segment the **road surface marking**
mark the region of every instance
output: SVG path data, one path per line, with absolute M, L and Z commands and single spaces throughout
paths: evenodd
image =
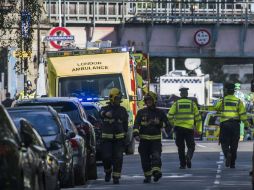
M 198 143 L 197 142 L 197 146 L 202 148 L 206 148 L 207 146 L 202 145 Z

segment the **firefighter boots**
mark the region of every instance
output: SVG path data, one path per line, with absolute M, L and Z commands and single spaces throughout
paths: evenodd
M 147 176 L 147 178 L 146 176 L 143 182 L 144 183 L 151 183 L 151 176 Z
M 109 172 L 107 172 L 105 176 L 105 182 L 109 182 L 111 179 L 111 173 Z
M 113 184 L 119 184 L 119 178 L 113 178 Z
M 153 180 L 154 182 L 158 182 L 161 177 L 162 177 L 162 173 L 160 172 L 156 172 L 152 175 L 154 176 Z
M 191 168 L 192 166 L 191 160 L 189 156 L 187 154 L 186 156 L 186 164 L 188 168 Z

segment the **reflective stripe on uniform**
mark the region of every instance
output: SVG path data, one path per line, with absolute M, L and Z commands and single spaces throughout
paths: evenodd
M 152 175 L 152 171 L 146 171 L 148 172 L 144 172 L 144 176 L 146 176 L 147 177 Z
M 102 133 L 102 138 L 111 139 L 113 139 L 113 134 L 110 134 Z
M 102 138 L 107 139 L 113 139 L 114 137 L 114 135 L 112 134 L 102 133 Z M 115 134 L 115 138 L 117 139 L 121 139 L 124 138 L 125 134 L 123 133 L 117 133 L 119 134 Z
M 135 132 L 139 133 L 139 129 L 136 128 L 132 131 Z
M 124 135 L 124 133 L 120 133 L 115 135 L 116 139 L 119 139 L 124 138 L 125 133 Z
M 120 177 L 121 175 L 121 173 L 117 172 L 113 172 L 112 176 L 113 174 L 113 177 Z
M 146 135 L 142 134 L 141 136 L 140 134 L 140 138 L 146 140 L 161 140 L 161 135 Z
M 161 170 L 161 168 L 159 167 L 152 167 L 152 172 L 158 172 L 156 171 L 160 172 Z

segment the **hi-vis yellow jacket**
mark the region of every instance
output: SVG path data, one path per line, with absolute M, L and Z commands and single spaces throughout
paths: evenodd
M 181 98 L 174 103 L 170 109 L 167 116 L 171 124 L 171 125 L 185 128 L 190 129 L 194 129 L 192 128 L 196 127 L 196 129 L 200 134 L 202 131 L 202 121 L 201 116 L 198 110 L 196 103 L 189 99 L 185 98 Z
M 36 91 L 35 90 L 30 93 L 26 93 L 26 95 L 24 91 L 22 91 L 20 92 L 18 100 L 19 98 L 19 100 L 26 99 L 31 99 L 35 98 L 36 94 Z
M 249 124 L 247 120 L 247 117 L 246 110 L 242 101 L 238 98 L 233 95 L 228 95 L 221 99 L 215 106 L 215 110 L 219 112 L 220 112 L 221 116 L 220 118 L 220 122 L 223 122 L 231 119 L 236 120 L 238 120 L 244 122 L 245 126 L 249 127 Z

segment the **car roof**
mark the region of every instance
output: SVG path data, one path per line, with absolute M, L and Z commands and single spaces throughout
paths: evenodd
M 47 111 L 51 111 L 53 108 L 50 106 L 20 106 L 18 107 L 11 107 L 6 109 L 9 110 L 34 110 Z
M 45 97 L 41 98 L 27 99 L 18 101 L 17 104 L 28 103 L 35 103 L 39 102 L 37 103 L 52 102 L 56 102 L 54 103 L 61 102 L 74 102 L 78 103 L 79 101 L 79 99 L 74 97 Z
M 92 106 L 98 108 L 99 108 L 101 107 L 97 104 L 92 102 L 82 102 L 80 103 L 84 106 Z

